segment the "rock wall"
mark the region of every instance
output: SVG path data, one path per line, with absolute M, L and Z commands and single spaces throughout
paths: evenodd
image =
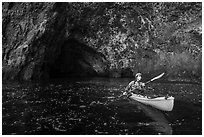
M 44 79 L 60 77 L 73 77 L 77 76 L 82 77 L 94 76 L 117 77 L 133 77 L 135 73 L 142 72 L 146 78 L 150 78 L 157 75 L 162 72 L 166 72 L 167 79 L 176 79 L 180 78 L 197 79 L 201 80 L 202 68 L 202 11 L 201 3 L 9 3 L 2 3 L 2 65 L 3 79 L 32 80 Z
M 48 76 L 48 67 L 59 54 L 59 50 L 61 45 L 65 39 L 66 35 L 66 16 L 64 16 L 66 12 L 66 7 L 61 3 L 3 3 L 3 40 L 3 48 L 2 46 L 3 54 L 3 63 L 2 67 L 4 79 L 21 79 L 25 80 L 47 78 Z

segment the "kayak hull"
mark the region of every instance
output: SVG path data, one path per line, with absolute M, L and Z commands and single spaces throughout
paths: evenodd
M 163 111 L 171 111 L 173 110 L 174 102 L 174 97 L 167 97 L 169 98 L 161 97 L 153 98 L 149 98 L 145 96 L 134 94 L 133 94 L 129 97 L 132 99 L 139 102 L 153 107 Z

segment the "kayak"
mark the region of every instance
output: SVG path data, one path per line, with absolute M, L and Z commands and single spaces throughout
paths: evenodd
M 163 111 L 171 111 L 173 110 L 174 102 L 174 97 L 170 96 L 172 97 L 166 97 L 168 98 L 164 97 L 149 98 L 146 96 L 144 96 L 136 94 L 132 94 L 129 98 L 139 102 L 153 107 Z

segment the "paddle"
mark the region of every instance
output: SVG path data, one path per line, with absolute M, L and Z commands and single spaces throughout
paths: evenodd
M 165 73 L 163 73 L 159 75 L 144 83 L 147 84 L 153 81 L 162 77 Z
M 163 73 L 159 75 L 144 83 L 147 84 L 162 77 L 165 73 Z M 119 96 L 119 98 L 127 94 L 125 93 L 127 92 L 123 92 L 123 94 Z

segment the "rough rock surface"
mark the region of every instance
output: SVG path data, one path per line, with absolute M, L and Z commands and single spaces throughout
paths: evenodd
M 34 3 L 36 4 L 28 3 L 3 3 L 3 65 L 3 78 L 8 79 L 20 79 L 27 80 L 34 79 L 47 78 L 48 76 L 47 72 L 49 69 L 47 68 L 50 63 L 52 64 L 52 62 L 59 53 L 59 49 L 62 42 L 63 43 L 66 32 L 64 28 L 66 21 L 66 17 L 64 16 L 65 8 L 63 4 L 49 3 L 44 4 L 42 3 Z
M 86 76 L 132 77 L 136 72 L 141 72 L 148 77 L 152 77 L 157 75 L 162 72 L 166 72 L 167 79 L 175 79 L 184 78 L 197 79 L 201 80 L 202 68 L 202 30 L 201 7 L 202 3 L 121 3 L 9 3 L 2 3 L 2 65 L 3 79 L 34 80 L 59 77 Z

